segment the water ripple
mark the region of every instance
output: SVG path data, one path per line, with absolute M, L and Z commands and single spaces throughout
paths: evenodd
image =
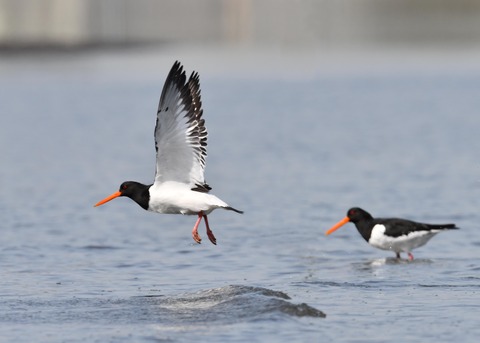
M 286 293 L 264 288 L 241 285 L 233 285 L 177 296 L 149 295 L 132 297 L 124 299 L 84 298 L 57 300 L 27 299 L 10 299 L 2 304 L 8 308 L 8 312 L 3 321 L 19 323 L 25 322 L 36 323 L 74 322 L 81 323 L 104 323 L 108 324 L 129 323 L 161 323 L 168 326 L 175 327 L 190 324 L 199 324 L 204 323 L 210 325 L 217 324 L 222 325 L 236 323 L 240 321 L 277 320 L 283 316 L 325 318 L 325 313 L 304 303 L 296 304 L 289 302 L 290 298 Z

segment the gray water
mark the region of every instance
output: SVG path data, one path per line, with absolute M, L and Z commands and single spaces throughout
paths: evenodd
M 479 192 L 480 188 L 480 64 L 473 60 L 432 63 L 429 58 L 407 61 L 400 56 L 377 63 L 368 58 L 318 59 L 318 55 L 288 56 L 283 60 L 276 54 L 203 53 L 139 51 L 135 52 L 69 53 L 56 55 L 4 56 L 0 59 L 0 190 L 1 239 L 0 244 L 0 341 L 11 342 L 292 342 L 334 341 L 355 342 L 477 342 L 480 332 Z M 216 211 L 209 217 L 219 245 L 195 244 L 190 236 L 195 217 L 152 214 L 127 199 L 118 199 L 96 209 L 92 204 L 117 190 L 122 180 L 153 181 L 154 168 L 153 130 L 159 93 L 171 65 L 178 57 L 188 70 L 199 70 L 209 141 L 206 178 L 214 193 L 246 214 Z M 323 233 L 353 206 L 361 206 L 376 216 L 398 216 L 426 222 L 455 222 L 460 231 L 442 233 L 414 253 L 414 262 L 393 260 L 394 254 L 369 247 L 351 224 L 327 237 Z

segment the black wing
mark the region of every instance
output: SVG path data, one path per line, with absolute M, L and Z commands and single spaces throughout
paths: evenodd
M 374 224 L 383 224 L 386 229 L 385 233 L 392 237 L 399 237 L 403 235 L 407 235 L 412 232 L 421 231 L 428 232 L 432 232 L 432 233 L 450 229 L 459 229 L 453 224 L 429 224 L 416 222 L 404 219 L 395 218 L 383 219 L 379 218 L 374 220 Z

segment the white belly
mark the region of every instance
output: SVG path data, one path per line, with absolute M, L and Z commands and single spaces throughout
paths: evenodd
M 192 191 L 188 185 L 176 182 L 166 182 L 156 186 L 152 186 L 149 191 L 150 192 L 149 211 L 168 214 L 180 214 L 193 215 L 202 212 L 208 214 L 217 208 L 229 206 L 227 204 L 215 196 L 211 194 L 194 191 Z
M 398 237 L 392 237 L 384 235 L 385 229 L 384 225 L 377 224 L 373 229 L 369 240 L 369 244 L 380 249 L 389 250 L 400 253 L 401 252 L 405 252 L 407 253 L 418 247 L 422 246 L 428 242 L 433 236 L 440 231 L 418 231 L 412 232 L 407 235 L 403 235 Z

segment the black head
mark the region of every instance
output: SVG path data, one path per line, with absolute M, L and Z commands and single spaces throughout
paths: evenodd
M 353 222 L 362 235 L 365 227 L 369 227 L 370 221 L 374 219 L 369 213 L 358 207 L 353 207 L 355 208 L 350 208 L 347 212 L 347 216 L 341 220 L 328 230 L 327 229 L 326 235 L 328 235 L 340 228 L 342 226 L 349 222 Z
M 130 198 L 139 204 L 143 209 L 148 209 L 148 205 L 150 197 L 148 189 L 151 187 L 137 182 L 131 181 L 126 181 L 121 184 L 118 192 L 115 193 L 102 200 L 95 205 L 95 207 L 99 206 L 116 198 L 121 196 L 125 196 Z
M 362 209 L 357 207 L 353 207 L 355 208 L 350 208 L 347 212 L 347 218 L 348 216 L 350 222 L 356 223 L 364 221 L 372 220 L 373 218 L 369 213 Z
M 121 194 L 121 196 L 126 196 L 133 200 L 143 208 L 148 210 L 149 201 L 150 197 L 148 189 L 149 189 L 150 185 L 145 185 L 141 183 L 133 181 L 124 181 L 120 186 L 119 191 Z
M 118 191 L 122 194 L 119 196 L 126 196 L 131 198 L 139 189 L 142 189 L 146 186 L 142 184 L 134 181 L 124 181 L 120 186 Z

